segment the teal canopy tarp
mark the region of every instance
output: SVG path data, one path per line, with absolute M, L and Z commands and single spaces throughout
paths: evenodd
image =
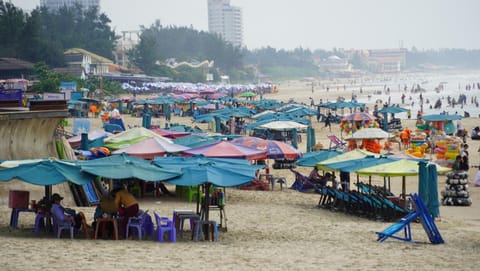
M 19 165 L 17 166 L 4 169 L 0 169 L 0 181 L 9 181 L 16 178 L 31 184 L 45 186 L 59 184 L 68 181 L 70 181 L 76 184 L 81 185 L 88 183 L 92 180 L 93 176 L 83 172 L 81 172 L 80 167 L 76 166 L 75 164 L 53 159 L 45 159 L 37 162 L 21 163 L 19 160 Z
M 343 152 L 328 150 L 319 150 L 321 151 L 316 151 L 303 154 L 302 158 L 299 159 L 296 164 L 300 166 L 313 167 L 315 167 L 318 163 L 323 161 L 337 156 L 341 154 Z
M 419 195 L 425 203 L 427 208 L 434 218 L 439 216 L 439 210 L 438 187 L 438 176 L 436 166 L 427 162 L 422 161 L 417 164 L 419 164 L 419 185 L 418 189 Z
M 200 147 L 201 146 L 206 145 L 222 140 L 222 138 L 213 137 L 197 135 L 190 135 L 188 136 L 182 137 L 174 139 L 173 138 L 174 143 L 192 148 Z
M 178 170 L 161 168 L 154 165 L 149 161 L 126 154 L 121 154 L 93 160 L 77 161 L 77 163 L 81 168 L 82 171 L 98 176 L 113 179 L 124 179 L 135 178 L 146 181 L 162 181 L 174 178 L 180 176 L 182 173 Z
M 255 177 L 256 171 L 265 166 L 259 166 L 251 165 L 247 160 L 239 159 L 196 157 L 156 157 L 153 162 L 155 164 L 163 168 L 180 169 L 184 174 L 167 182 L 172 184 L 186 186 L 198 185 L 202 184 L 209 183 L 222 187 L 226 187 L 239 186 L 251 182 Z
M 364 168 L 392 162 L 397 161 L 393 159 L 380 157 L 380 158 L 371 157 L 367 157 L 362 159 L 350 160 L 336 163 L 328 164 L 328 167 L 332 169 L 337 171 L 350 172 L 354 172 L 360 169 Z
M 447 121 L 458 120 L 462 119 L 462 116 L 458 115 L 450 115 L 438 114 L 435 114 L 431 115 L 426 115 L 422 116 L 422 119 L 426 121 Z

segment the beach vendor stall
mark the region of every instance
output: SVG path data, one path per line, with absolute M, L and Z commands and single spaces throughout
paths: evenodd
M 463 140 L 459 137 L 453 136 L 456 131 L 456 125 L 452 122 L 456 120 L 461 120 L 462 117 L 458 115 L 444 115 L 440 114 L 438 115 L 426 115 L 421 118 L 425 121 L 425 129 L 424 131 L 431 139 L 435 154 L 438 163 L 444 166 L 452 167 L 456 156 L 460 155 L 460 146 Z
M 379 128 L 379 127 L 378 123 L 374 120 L 378 119 L 376 117 L 368 113 L 362 112 L 358 112 L 348 115 L 341 120 L 340 127 L 343 134 L 344 131 L 347 135 L 351 135 L 357 131 L 363 128 Z

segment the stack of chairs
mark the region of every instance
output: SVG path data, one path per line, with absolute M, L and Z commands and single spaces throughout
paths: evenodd
M 374 188 L 362 183 L 363 189 L 368 189 L 368 193 L 356 191 L 343 191 L 327 186 L 321 188 L 321 195 L 318 204 L 319 207 L 331 210 L 376 220 L 389 221 L 397 220 L 398 219 L 409 213 L 409 210 L 395 204 L 388 198 L 384 194 L 376 192 Z

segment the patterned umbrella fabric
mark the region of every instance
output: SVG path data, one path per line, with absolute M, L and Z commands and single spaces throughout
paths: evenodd
M 376 117 L 368 113 L 362 112 L 357 112 L 347 116 L 342 119 L 344 121 L 368 121 L 375 120 L 376 118 Z
M 267 158 L 272 159 L 296 159 L 301 157 L 302 153 L 289 144 L 280 141 L 272 140 L 267 140 L 256 137 L 247 136 L 243 137 L 237 138 L 231 141 L 233 143 L 268 152 L 267 153 Z
M 183 154 L 192 156 L 197 155 L 202 155 L 206 157 L 229 158 L 236 158 L 252 160 L 260 160 L 266 158 L 266 151 L 263 151 L 239 145 L 226 141 L 220 141 L 214 143 L 196 148 L 191 149 L 183 152 Z

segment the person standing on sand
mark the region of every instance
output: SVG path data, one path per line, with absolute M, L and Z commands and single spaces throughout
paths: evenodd
M 327 127 L 329 127 L 329 131 L 331 132 L 331 126 L 332 116 L 331 112 L 329 112 L 325 120 L 325 127 L 329 126 Z

